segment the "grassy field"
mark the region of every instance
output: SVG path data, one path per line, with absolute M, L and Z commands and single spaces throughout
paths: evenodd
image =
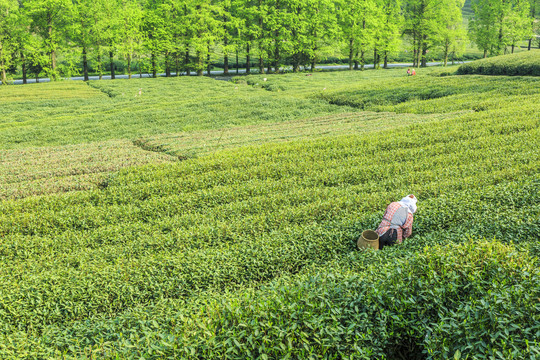
M 46 84 L 0 89 L 4 117 L 1 124 L 0 277 L 0 353 L 2 358 L 195 359 L 278 359 L 285 358 L 358 359 L 537 358 L 540 354 L 540 283 L 538 235 L 540 231 L 540 96 L 537 77 L 452 76 L 453 70 L 427 69 L 414 78 L 404 76 L 404 70 L 249 76 L 230 82 L 192 78 Z M 355 241 L 362 230 L 376 227 L 387 204 L 411 192 L 420 199 L 412 236 L 401 245 L 379 251 L 357 251 Z

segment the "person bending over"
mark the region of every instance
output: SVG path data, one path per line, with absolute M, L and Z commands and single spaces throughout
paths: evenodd
M 397 243 L 401 243 L 403 239 L 408 237 L 412 234 L 413 215 L 417 209 L 417 198 L 411 194 L 399 201 L 390 203 L 387 208 L 380 224 L 376 231 L 379 235 L 379 250 L 387 246 L 392 246 Z

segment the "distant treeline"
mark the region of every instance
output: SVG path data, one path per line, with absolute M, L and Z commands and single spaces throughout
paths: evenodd
M 518 43 L 529 39 L 529 48 L 536 45 L 533 40 L 538 32 L 539 0 L 473 0 L 471 6 L 472 13 L 467 30 L 461 15 L 465 0 L 147 0 L 0 0 L 0 80 L 6 85 L 9 74 L 22 73 L 23 78 L 45 74 L 53 80 L 82 72 L 87 79 L 91 63 L 93 72 L 102 75 L 107 70 L 113 77 L 120 61 L 130 76 L 136 60 L 138 71 L 156 74 L 163 71 L 168 75 L 181 72 L 202 75 L 218 59 L 226 74 L 234 58 L 238 62 L 238 53 L 242 55 L 247 72 L 256 68 L 259 72 L 276 71 L 286 63 L 296 72 L 303 66 L 315 67 L 317 63 L 331 57 L 347 57 L 350 68 L 362 68 L 368 60 L 377 67 L 387 65 L 389 57 L 400 49 L 402 41 L 406 40 L 414 66 L 426 66 L 428 51 L 441 51 L 445 66 L 449 56 L 462 53 L 469 38 L 487 55 L 513 51 Z

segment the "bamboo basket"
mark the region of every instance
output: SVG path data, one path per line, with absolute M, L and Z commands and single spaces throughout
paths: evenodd
M 370 230 L 367 230 L 363 231 L 357 242 L 358 249 L 372 248 L 376 250 L 380 249 L 379 248 L 379 235 L 374 231 Z

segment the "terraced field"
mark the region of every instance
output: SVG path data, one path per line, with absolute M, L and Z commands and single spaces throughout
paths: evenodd
M 2 358 L 196 359 L 285 358 L 358 359 L 536 358 L 540 356 L 540 283 L 538 235 L 540 231 L 540 96 L 538 79 L 530 77 L 455 76 L 434 68 L 414 78 L 403 77 L 403 70 L 278 75 L 240 78 L 228 83 L 209 79 L 168 79 L 102 82 L 70 88 L 71 83 L 0 89 L 2 96 L 51 86 L 59 92 L 43 99 L 14 95 L 4 96 L 7 112 L 23 121 L 4 120 L 2 133 L 2 199 L 0 203 L 0 353 Z M 387 203 L 412 192 L 420 199 L 412 236 L 401 245 L 378 251 L 358 251 L 354 242 L 363 229 L 376 227 Z M 74 98 L 61 98 L 62 85 Z

